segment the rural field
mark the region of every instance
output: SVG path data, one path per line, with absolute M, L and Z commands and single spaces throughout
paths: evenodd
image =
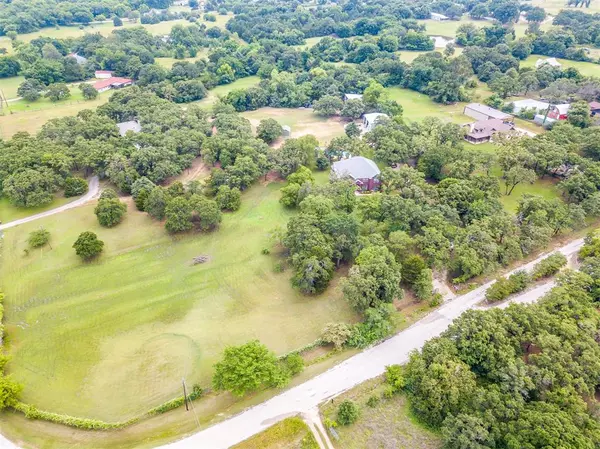
M 284 420 L 276 424 L 270 428 L 240 444 L 235 445 L 230 449 L 319 449 L 318 444 L 309 427 L 298 417 L 292 417 Z
M 244 112 L 241 115 L 250 121 L 255 131 L 261 120 L 272 118 L 276 120 L 282 125 L 286 125 L 291 127 L 291 137 L 296 138 L 310 134 L 315 136 L 321 145 L 327 145 L 333 138 L 344 135 L 344 122 L 339 117 L 335 118 L 329 118 L 321 117 L 314 113 L 312 109 L 303 108 L 293 109 L 273 108 L 267 107 L 252 111 Z
M 440 436 L 430 430 L 423 427 L 412 415 L 405 395 L 398 394 L 389 399 L 381 399 L 378 404 L 372 407 L 366 404 L 371 396 L 382 398 L 386 385 L 378 378 L 364 383 L 339 396 L 332 402 L 326 402 L 321 407 L 321 413 L 325 420 L 336 421 L 336 413 L 339 403 L 345 400 L 352 400 L 361 408 L 361 414 L 357 422 L 348 426 L 336 426 L 335 431 L 339 439 L 329 436 L 335 447 L 341 449 L 383 448 L 408 449 L 438 449 L 442 446 Z
M 232 83 L 224 85 L 220 85 L 210 90 L 207 97 L 199 101 L 195 102 L 203 108 L 210 108 L 217 100 L 220 97 L 226 96 L 230 92 L 237 89 L 243 89 L 251 87 L 259 83 L 261 79 L 257 76 L 250 76 L 236 80 Z
M 562 64 L 563 68 L 567 67 L 572 67 L 577 69 L 582 75 L 587 76 L 600 76 L 600 65 L 595 63 L 578 61 L 567 60 L 558 58 L 556 59 Z M 538 59 L 546 59 L 546 56 L 536 55 L 530 55 L 528 58 L 521 62 L 521 67 L 535 67 L 535 64 Z
M 15 206 L 10 203 L 6 197 L 0 198 L 0 223 L 5 223 L 19 219 L 55 208 L 68 203 L 77 199 L 78 197 L 66 198 L 60 193 L 56 195 L 54 200 L 49 205 L 31 208 L 24 208 Z
M 178 394 L 182 376 L 191 384 L 209 386 L 213 365 L 226 344 L 240 344 L 256 337 L 277 353 L 283 353 L 314 341 L 328 321 L 352 321 L 356 317 L 337 292 L 331 290 L 318 297 L 308 299 L 292 288 L 287 273 L 273 273 L 273 257 L 262 255 L 260 250 L 269 246 L 268 232 L 276 226 L 285 224 L 290 214 L 278 203 L 280 183 L 256 186 L 244 195 L 242 207 L 237 213 L 225 216 L 221 227 L 213 233 L 171 237 L 166 234 L 162 225 L 130 206 L 125 221 L 114 229 L 100 228 L 91 204 L 9 230 L 4 233 L 0 276 L 5 294 L 5 322 L 12 341 L 10 371 L 25 386 L 23 400 L 41 408 L 63 413 L 114 421 L 130 418 Z M 97 262 L 82 264 L 70 246 L 84 229 L 96 232 L 105 243 L 105 251 Z M 51 248 L 24 254 L 27 234 L 41 225 L 52 233 Z M 191 266 L 192 257 L 209 255 L 210 261 L 203 265 Z
M 17 98 L 18 94 L 17 93 L 18 86 L 26 79 L 22 76 L 13 76 L 15 77 L 0 78 L 0 92 L 2 93 L 2 97 L 8 100 L 12 99 Z M 4 105 L 2 106 L 1 110 L 6 106 Z

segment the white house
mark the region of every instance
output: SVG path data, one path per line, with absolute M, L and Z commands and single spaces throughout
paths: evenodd
M 464 114 L 477 120 L 499 119 L 504 121 L 508 121 L 512 120 L 512 116 L 503 112 L 485 105 L 478 103 L 472 103 L 465 106 L 463 112 Z
M 96 70 L 95 73 L 95 78 L 100 79 L 107 79 L 112 77 L 113 76 L 113 72 L 112 71 L 104 70 Z
M 432 12 L 431 14 L 431 18 L 432 20 L 441 21 L 446 21 L 450 18 L 442 14 Z
M 529 99 L 526 99 L 513 102 L 514 107 L 513 112 L 518 115 L 522 110 L 529 109 L 529 110 L 533 109 L 536 113 L 545 112 L 550 105 L 549 103 L 537 100 Z
M 378 123 L 378 121 L 382 118 L 389 118 L 389 116 L 383 113 L 369 113 L 363 115 L 363 122 L 364 132 L 368 132 L 375 128 L 375 127 Z
M 557 59 L 553 57 L 552 58 L 542 59 L 541 58 L 536 61 L 535 67 L 538 68 L 542 67 L 544 65 L 550 65 L 550 66 L 559 68 L 561 67 L 561 63 L 557 61 Z
M 345 93 L 343 99 L 344 101 L 353 100 L 361 100 L 363 99 L 363 95 L 361 94 Z
M 140 123 L 136 120 L 131 120 L 133 121 L 129 121 L 118 123 L 117 122 L 117 126 L 119 130 L 119 134 L 122 136 L 126 135 L 128 131 L 130 131 L 134 133 L 139 133 L 142 129 Z

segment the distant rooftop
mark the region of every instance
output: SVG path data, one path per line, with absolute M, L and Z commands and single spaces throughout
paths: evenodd
M 120 123 L 116 123 L 119 130 L 119 134 L 122 136 L 126 135 L 128 131 L 133 131 L 131 132 L 137 133 L 141 132 L 142 128 L 139 122 L 135 120 L 131 120 L 133 121 L 128 121 Z
M 332 168 L 336 175 L 341 177 L 348 176 L 356 180 L 361 179 L 371 179 L 379 175 L 380 171 L 375 162 L 367 158 L 361 156 L 357 156 L 348 159 L 344 159 L 333 163 Z
M 478 103 L 472 103 L 465 106 L 465 109 L 470 109 L 477 112 L 488 115 L 493 118 L 500 119 L 504 120 L 505 119 L 511 118 L 511 115 L 485 105 Z

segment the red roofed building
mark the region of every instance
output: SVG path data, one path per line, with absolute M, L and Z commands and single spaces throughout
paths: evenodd
M 594 101 L 593 101 L 589 103 L 590 111 L 592 116 L 600 115 L 600 102 Z
M 100 93 L 114 88 L 116 89 L 132 85 L 133 81 L 132 79 L 117 77 L 110 77 L 112 78 L 105 79 L 98 81 L 93 85 L 96 90 Z

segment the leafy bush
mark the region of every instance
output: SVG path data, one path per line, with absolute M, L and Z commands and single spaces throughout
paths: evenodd
M 75 248 L 76 254 L 86 261 L 93 258 L 100 254 L 103 250 L 104 242 L 98 239 L 97 235 L 95 233 L 88 231 L 81 233 L 76 241 L 73 245 L 73 248 Z
M 399 365 L 392 365 L 386 366 L 385 379 L 386 383 L 391 386 L 393 393 L 397 393 L 401 391 L 404 387 L 406 383 L 403 374 L 402 367 Z
M 352 335 L 353 331 L 351 326 L 345 323 L 328 323 L 325 327 L 321 336 L 321 340 L 326 344 L 333 344 L 336 350 L 342 349 L 341 348 L 348 340 Z
M 374 407 L 375 407 L 379 404 L 380 400 L 379 396 L 376 396 L 374 395 L 368 398 L 366 405 L 373 408 Z
M 359 408 L 356 403 L 350 400 L 344 400 L 339 406 L 337 414 L 337 420 L 340 424 L 345 425 L 349 425 L 354 423 L 359 418 L 360 414 Z
M 554 253 L 541 261 L 534 266 L 532 274 L 532 278 L 534 281 L 551 276 L 555 274 L 562 268 L 567 264 L 567 258 L 561 253 Z
M 127 209 L 127 206 L 116 198 L 103 198 L 105 199 L 100 199 L 94 211 L 100 224 L 105 227 L 112 227 L 121 222 Z
M 70 197 L 79 196 L 85 194 L 88 190 L 88 184 L 86 180 L 78 177 L 71 177 L 66 179 L 65 184 L 64 197 Z
M 510 283 L 507 278 L 499 277 L 493 285 L 488 288 L 485 294 L 486 300 L 489 302 L 497 302 L 506 299 L 511 293 L 511 288 Z
M 304 370 L 304 359 L 300 355 L 296 353 L 292 353 L 285 357 L 283 360 L 285 367 L 290 373 L 293 376 L 298 374 Z
M 429 301 L 429 306 L 433 308 L 439 306 L 443 301 L 443 296 L 439 293 L 437 292 L 433 294 Z
M 511 274 L 508 278 L 508 282 L 509 280 L 511 290 L 511 294 L 517 293 L 525 290 L 530 283 L 531 279 L 530 275 L 524 270 L 519 270 Z
M 34 231 L 29 234 L 28 241 L 29 246 L 33 248 L 37 248 L 41 247 L 45 245 L 49 242 L 50 236 L 50 232 L 43 228 L 39 228 L 41 229 Z

